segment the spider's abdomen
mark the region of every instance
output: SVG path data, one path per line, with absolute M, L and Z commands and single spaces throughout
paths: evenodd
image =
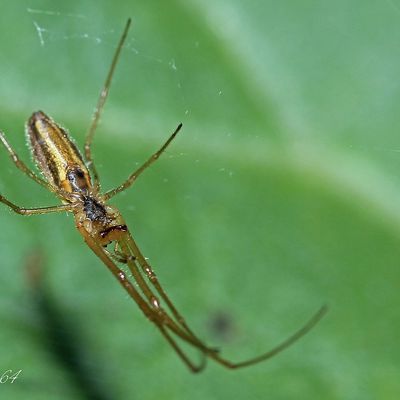
M 57 189 L 61 189 L 69 193 L 77 193 L 88 192 L 91 187 L 91 182 L 89 173 L 80 153 L 66 131 L 42 111 L 39 111 L 32 114 L 26 126 L 26 131 L 31 148 L 32 153 L 38 167 L 49 183 Z

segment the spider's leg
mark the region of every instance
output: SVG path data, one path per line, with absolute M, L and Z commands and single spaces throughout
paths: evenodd
M 144 274 L 145 274 L 156 291 L 161 298 L 167 305 L 175 319 L 176 323 L 164 312 L 166 321 L 166 325 L 178 335 L 205 353 L 217 353 L 217 350 L 206 346 L 194 333 L 190 328 L 183 317 L 178 311 L 163 289 L 151 267 L 141 253 L 128 230 L 124 234 L 124 240 L 119 241 L 121 249 L 124 253 L 133 254 L 133 257 L 128 258 L 127 262 L 131 271 L 150 303 L 154 304 L 155 301 L 161 311 L 162 309 L 159 304 L 159 301 L 142 277 L 135 262 L 139 264 Z M 186 333 L 187 338 L 182 337 L 182 328 Z
M 4 134 L 4 132 L 0 131 L 0 140 L 6 149 L 15 165 L 19 169 L 29 177 L 37 183 L 49 190 L 54 191 L 51 185 L 46 181 L 37 176 L 32 170 L 28 168 L 24 162 L 19 158 L 17 154 L 8 142 Z
M 269 359 L 287 348 L 306 334 L 317 324 L 327 311 L 327 307 L 323 306 L 308 322 L 291 336 L 273 349 L 256 357 L 240 362 L 233 362 L 220 356 L 216 350 L 208 347 L 195 336 L 177 311 L 162 289 L 158 293 L 164 300 L 168 299 L 167 304 L 176 319 L 179 320 L 179 325 L 169 316 L 161 306 L 157 298 L 153 293 L 143 278 L 138 267 L 134 262 L 139 255 L 143 257 L 138 250 L 137 255 L 132 249 L 132 256 L 125 238 L 118 241 L 122 254 L 126 254 L 127 263 L 135 281 L 142 291 L 145 298 L 139 293 L 129 280 L 126 274 L 120 269 L 116 265 L 96 240 L 88 234 L 84 228 L 78 226 L 78 230 L 80 231 L 88 245 L 95 253 L 106 265 L 124 288 L 135 301 L 144 314 L 155 324 L 174 349 L 175 351 L 182 360 L 192 371 L 197 372 L 205 366 L 203 361 L 198 367 L 192 363 L 188 357 L 171 336 L 167 330 L 169 330 L 183 340 L 197 348 L 202 352 L 203 356 L 207 356 L 223 366 L 230 369 L 235 369 L 250 366 Z
M 326 313 L 328 309 L 326 305 L 324 305 L 312 316 L 310 320 L 305 323 L 302 327 L 293 334 L 278 345 L 269 351 L 265 353 L 250 359 L 239 362 L 233 362 L 222 357 L 215 353 L 208 354 L 208 356 L 218 363 L 230 369 L 236 369 L 253 365 L 258 363 L 269 359 L 273 357 L 286 349 L 305 335 L 321 320 Z
M 127 264 L 127 257 L 123 254 L 119 252 L 114 248 L 115 249 L 111 251 L 109 250 L 105 247 L 103 247 L 104 252 L 111 258 L 117 262 L 119 263 L 126 264 Z
M 104 195 L 104 199 L 107 200 L 119 193 L 130 187 L 136 180 L 140 175 L 143 172 L 153 163 L 158 159 L 168 146 L 173 140 L 182 127 L 182 123 L 180 123 L 172 134 L 167 140 L 161 147 L 161 148 L 149 157 L 149 159 L 133 172 L 127 179 L 127 180 L 117 187 L 111 190 L 107 191 Z
M 36 208 L 23 208 L 18 206 L 11 202 L 6 198 L 0 194 L 0 202 L 5 204 L 11 209 L 15 212 L 22 215 L 27 215 L 44 214 L 58 212 L 68 212 L 73 210 L 74 206 L 70 204 L 59 205 L 55 206 Z
M 110 89 L 112 79 L 118 60 L 120 54 L 129 29 L 131 23 L 131 19 L 129 18 L 125 26 L 124 30 L 117 47 L 115 52 L 113 58 L 110 68 L 107 75 L 105 83 L 101 91 L 94 113 L 91 124 L 87 133 L 84 148 L 85 157 L 89 168 L 92 174 L 95 188 L 98 189 L 99 185 L 99 179 L 98 174 L 93 161 L 91 151 L 91 146 L 96 129 Z
M 202 362 L 198 365 L 195 365 L 177 344 L 176 342 L 165 329 L 163 325 L 158 326 L 158 327 L 163 335 L 170 344 L 174 349 L 175 351 L 192 372 L 196 373 L 202 371 L 206 365 L 206 360 L 205 353 L 201 353 L 203 354 Z
M 171 319 L 170 322 L 166 323 L 166 317 L 164 313 L 160 313 L 157 309 L 152 308 L 139 293 L 130 281 L 125 273 L 119 268 L 117 266 L 107 254 L 102 246 L 96 242 L 96 240 L 87 233 L 83 227 L 78 227 L 78 229 L 84 238 L 85 241 L 92 250 L 104 263 L 131 297 L 137 304 L 147 318 L 154 323 L 182 360 L 193 372 L 199 372 L 205 367 L 205 359 L 199 365 L 195 365 L 178 345 L 166 329 L 166 327 L 171 328 L 174 323 Z M 172 331 L 185 341 L 191 344 L 193 344 L 188 336 L 177 327 Z
M 179 324 L 183 329 L 198 342 L 194 345 L 206 353 L 212 359 L 228 368 L 235 369 L 255 364 L 270 358 L 287 348 L 311 330 L 327 312 L 327 306 L 322 306 L 308 322 L 292 335 L 277 346 L 269 351 L 257 357 L 237 363 L 232 362 L 221 357 L 216 350 L 208 347 L 199 339 L 196 336 L 186 323 L 184 319 L 175 307 L 163 289 L 150 265 L 143 256 L 129 232 L 128 230 L 125 234 L 128 245 L 136 258 L 143 271 L 153 285 L 160 296 L 164 300 Z

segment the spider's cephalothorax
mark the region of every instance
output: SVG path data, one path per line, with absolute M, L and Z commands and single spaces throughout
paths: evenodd
M 107 215 L 107 212 L 104 206 L 97 200 L 93 197 L 91 196 L 83 196 L 83 208 L 87 218 L 88 219 L 93 222 L 96 221 L 96 222 L 107 223 L 109 218 Z

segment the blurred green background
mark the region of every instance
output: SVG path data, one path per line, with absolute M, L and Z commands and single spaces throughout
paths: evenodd
M 304 323 L 324 302 L 330 306 L 329 314 L 308 336 L 271 361 L 233 373 L 210 362 L 205 372 L 193 376 L 82 241 L 69 215 L 22 217 L 0 207 L 1 294 L 0 299 L 0 372 L 23 369 L 16 382 L 0 384 L 1 399 L 81 398 L 75 383 L 53 355 L 26 276 L 26 258 L 37 248 L 44 254 L 44 283 L 50 299 L 77 334 L 84 364 L 110 398 L 142 399 L 398 399 L 400 395 L 399 303 L 400 227 L 400 1 L 241 1 L 237 0 L 125 1 L 3 1 L 0 16 L 0 127 L 25 161 L 30 158 L 22 128 L 32 112 L 41 108 L 69 130 L 80 147 L 115 47 L 127 17 L 134 21 L 120 61 L 93 150 L 105 190 L 116 185 L 163 142 L 181 120 L 185 126 L 166 154 L 130 190 L 113 201 L 121 210 L 144 254 L 148 257 L 168 293 L 198 334 L 212 345 L 221 346 L 224 355 L 237 361 L 269 349 Z M 32 207 L 56 204 L 54 197 L 22 175 L 1 150 L 0 155 L 0 192 L 19 204 Z

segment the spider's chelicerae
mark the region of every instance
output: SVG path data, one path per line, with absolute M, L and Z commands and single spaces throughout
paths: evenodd
M 57 212 L 73 212 L 76 226 L 87 244 L 108 268 L 122 286 L 137 304 L 147 318 L 154 323 L 182 360 L 195 373 L 204 368 L 207 357 L 228 368 L 234 369 L 252 365 L 270 358 L 286 348 L 308 332 L 322 317 L 326 311 L 326 306 L 322 307 L 303 327 L 270 351 L 248 360 L 236 363 L 223 358 L 216 349 L 208 346 L 196 336 L 173 304 L 160 284 L 152 268 L 140 251 L 118 209 L 107 204 L 108 200 L 131 186 L 146 168 L 156 161 L 175 137 L 181 128 L 181 123 L 159 150 L 152 155 L 146 162 L 130 175 L 126 181 L 119 186 L 104 193 L 100 192 L 99 178 L 91 154 L 91 143 L 108 94 L 112 77 L 131 22 L 129 18 L 118 45 L 96 107 L 92 123 L 87 134 L 84 149 L 85 161 L 65 130 L 42 111 L 34 112 L 27 123 L 26 129 L 32 153 L 38 167 L 45 179 L 40 178 L 23 163 L 6 139 L 4 133 L 0 131 L 0 139 L 17 167 L 36 182 L 52 192 L 61 200 L 62 204 L 57 206 L 31 209 L 19 207 L 0 194 L 0 200 L 17 213 L 24 215 L 43 214 Z M 177 338 L 199 349 L 203 356 L 202 360 L 198 365 L 191 361 L 179 344 Z M 136 286 L 118 265 L 127 264 Z

